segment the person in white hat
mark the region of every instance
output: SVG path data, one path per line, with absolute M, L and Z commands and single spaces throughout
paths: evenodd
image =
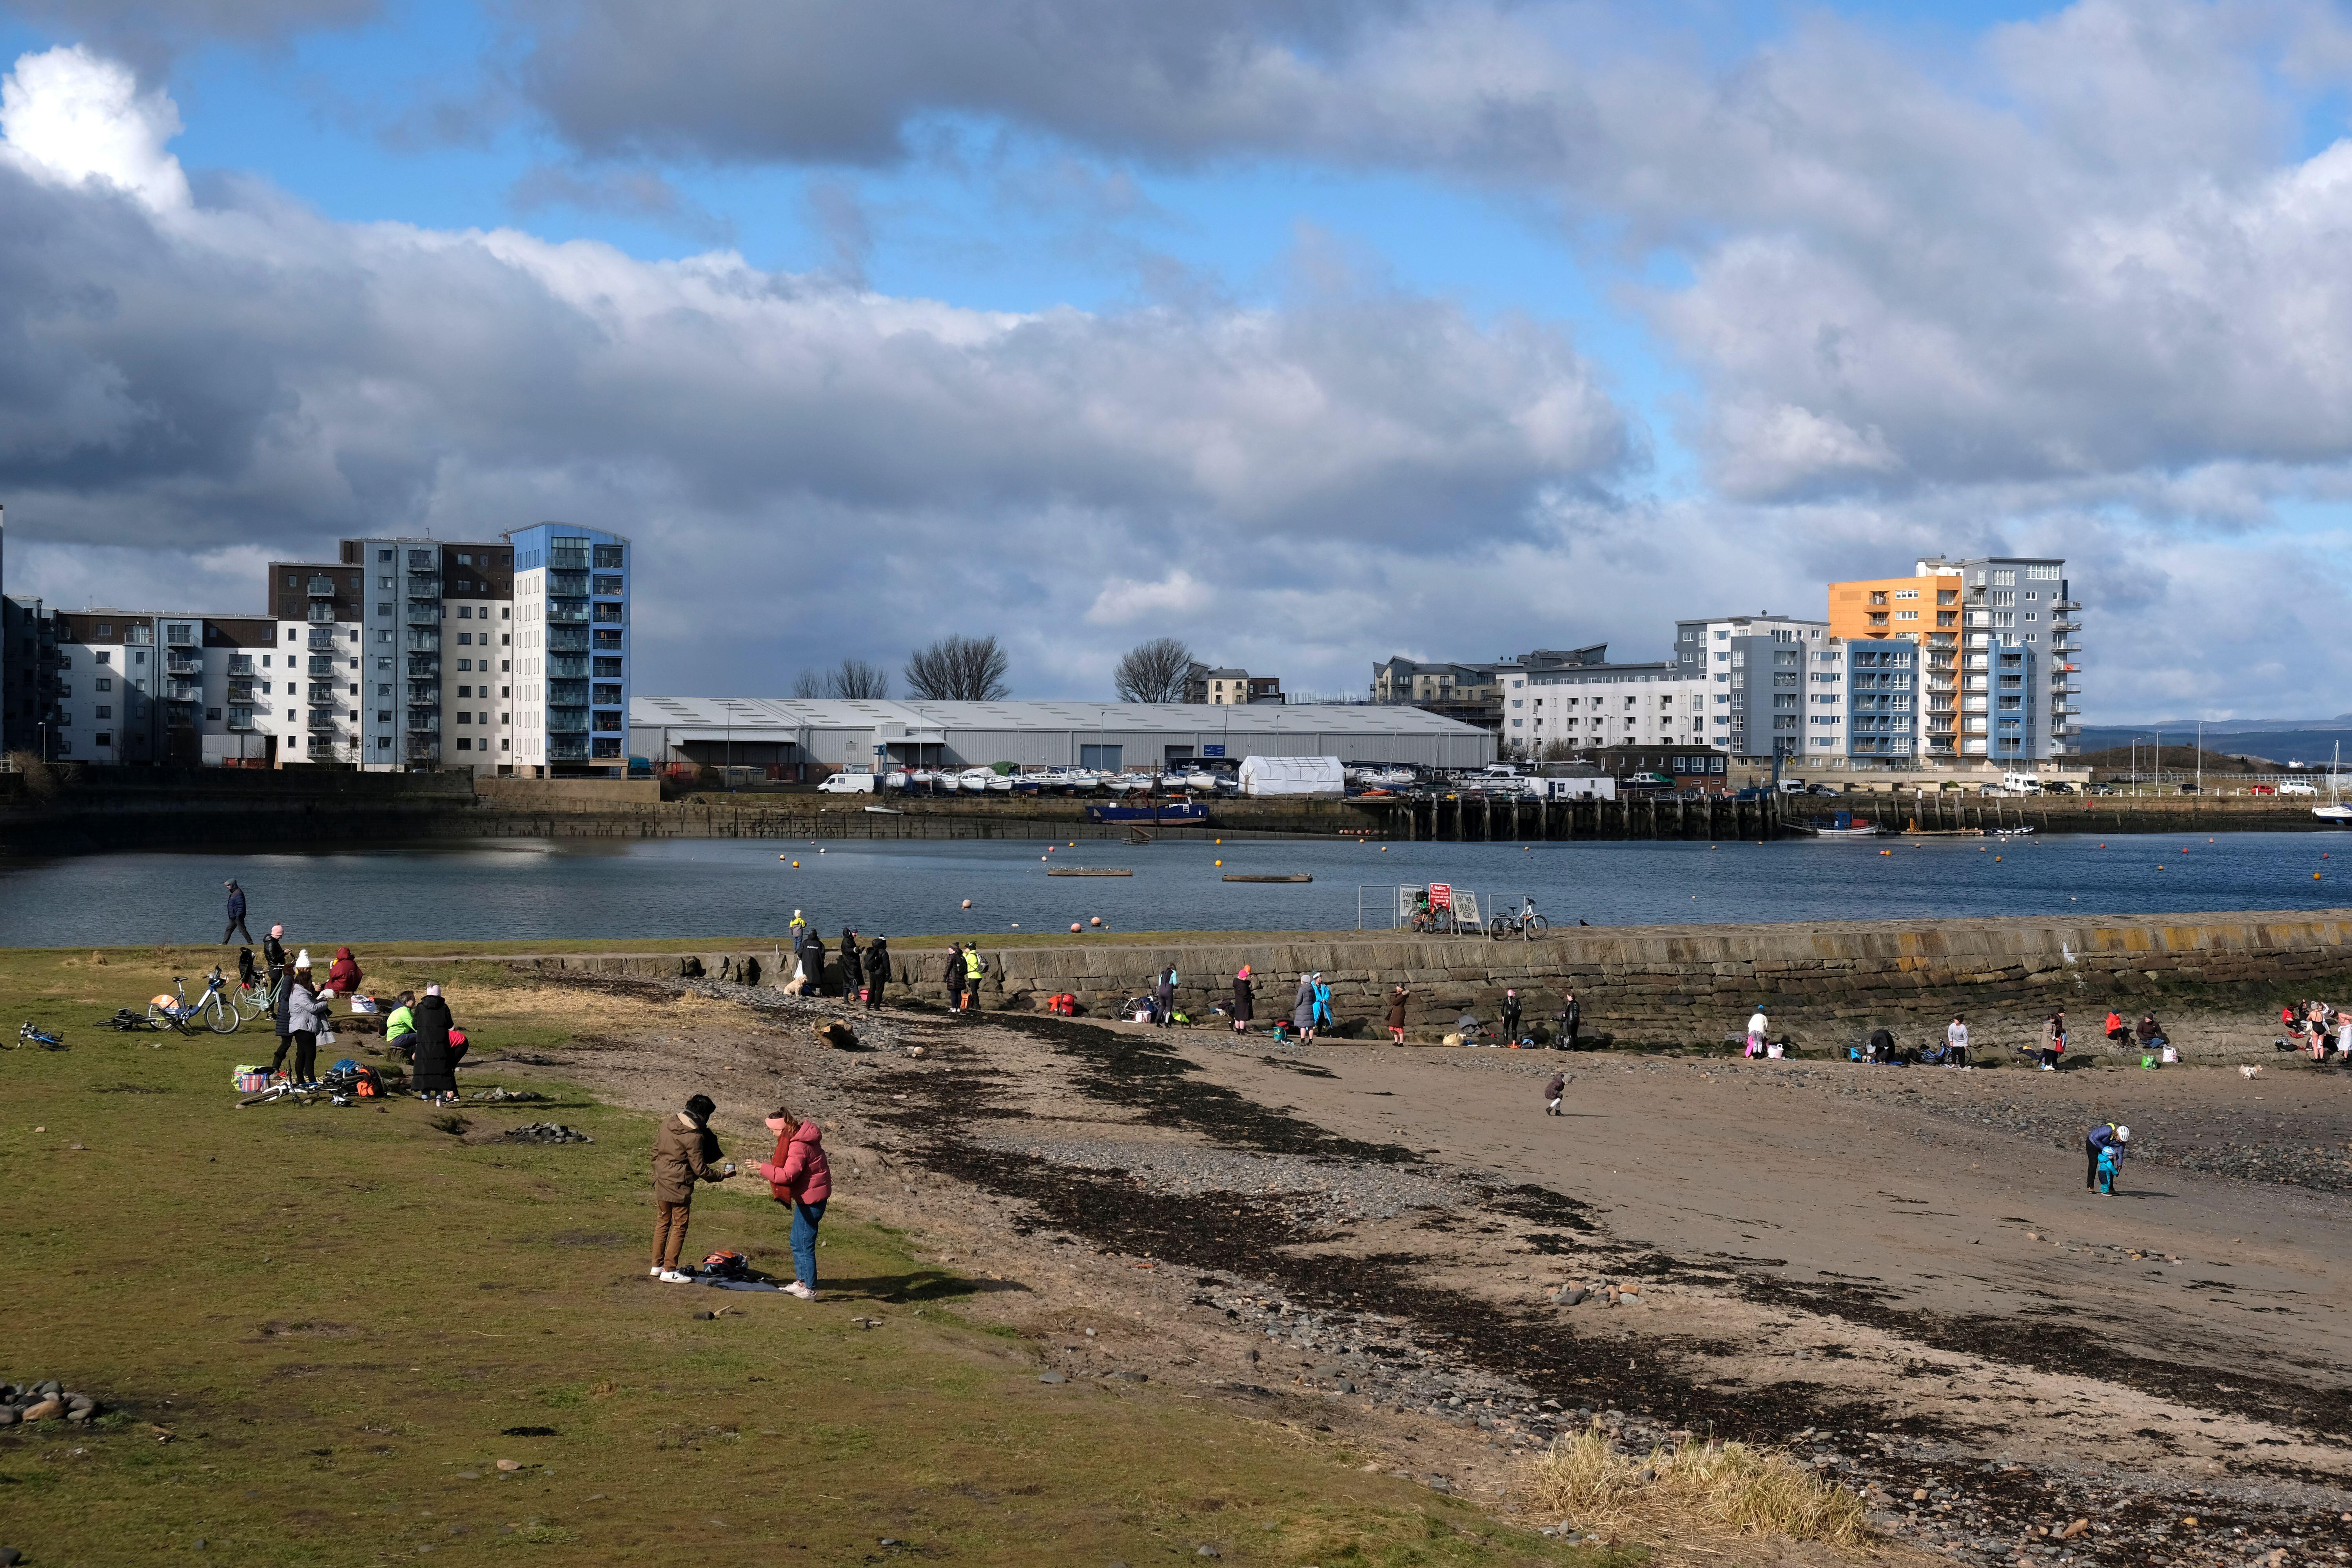
M 2116 1148 L 2119 1159 L 2124 1147 L 2128 1144 L 2131 1136 L 2130 1128 L 2111 1121 L 2095 1124 L 2087 1134 L 2085 1142 L 2087 1162 L 2086 1177 L 2086 1190 L 2095 1190 L 2097 1186 L 2099 1159 L 2102 1150 L 2111 1144 Z

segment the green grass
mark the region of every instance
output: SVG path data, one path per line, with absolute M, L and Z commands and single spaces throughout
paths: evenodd
M 424 1105 L 236 1109 L 226 1069 L 267 1052 L 259 1037 L 120 1036 L 86 1021 L 156 990 L 172 971 L 126 952 L 99 969 L 49 952 L 0 952 L 0 1016 L 63 1022 L 70 1050 L 0 1053 L 0 1222 L 11 1279 L 0 1379 L 56 1376 L 108 1402 L 113 1412 L 87 1433 L 51 1424 L 0 1433 L 0 1540 L 38 1563 L 150 1562 L 210 1542 L 209 1561 L 257 1564 L 370 1563 L 432 1549 L 434 1562 L 637 1562 L 678 1552 L 826 1563 L 891 1560 L 890 1535 L 929 1557 L 971 1563 L 1167 1562 L 1215 1543 L 1228 1563 L 1465 1565 L 1619 1562 L 1496 1524 L 1473 1506 L 1357 1468 L 1362 1458 L 1328 1436 L 1251 1420 L 1167 1388 L 1038 1384 L 1035 1350 L 1015 1331 L 966 1321 L 979 1283 L 940 1273 L 842 1192 L 824 1227 L 823 1304 L 648 1282 L 647 1120 L 566 1090 L 557 1107 L 464 1107 L 476 1129 L 552 1117 L 589 1131 L 596 1143 L 547 1148 L 469 1143 L 432 1128 Z M 689 1251 L 732 1246 L 788 1272 L 787 1216 L 761 1194 L 713 1189 L 698 1201 Z

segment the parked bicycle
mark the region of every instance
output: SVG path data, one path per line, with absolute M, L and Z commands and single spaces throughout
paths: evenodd
M 1522 905 L 1517 910 L 1497 911 L 1487 923 L 1488 933 L 1493 940 L 1499 942 L 1515 936 L 1524 941 L 1531 941 L 1549 932 L 1549 921 L 1537 910 L 1531 897 L 1523 897 Z
M 167 1028 L 191 1035 L 194 1024 L 201 1022 L 215 1034 L 226 1034 L 238 1030 L 245 1019 L 229 997 L 226 979 L 216 965 L 206 978 L 205 991 L 193 1005 L 185 998 L 184 979 L 174 976 L 174 992 L 152 998 L 146 1014 L 149 1026 L 159 1030 Z
M 6 1047 L 12 1049 L 24 1046 L 31 1046 L 37 1048 L 54 1051 L 67 1048 L 61 1035 L 40 1028 L 28 1019 L 22 1025 L 16 1042 Z

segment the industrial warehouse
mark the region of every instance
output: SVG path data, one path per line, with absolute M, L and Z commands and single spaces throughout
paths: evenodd
M 1446 768 L 1477 767 L 1496 759 L 1496 737 L 1476 727 L 1403 705 L 1249 705 L 1087 703 L 1074 701 L 925 701 L 635 697 L 629 710 L 629 753 L 657 767 L 677 763 L 769 768 L 805 783 L 845 769 L 1014 765 L 1116 772 L 1155 770 L 1174 762 L 1294 755 L 1330 755 L 1349 763 L 1392 763 Z

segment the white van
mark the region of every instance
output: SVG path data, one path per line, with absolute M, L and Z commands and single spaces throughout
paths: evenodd
M 2277 794 L 2283 796 L 2287 795 L 2315 796 L 2319 793 L 2315 784 L 2307 781 L 2290 780 L 2282 782 L 2277 787 Z
M 2002 786 L 2011 793 L 2024 795 L 2039 794 L 2042 790 L 2042 780 L 2037 773 L 2011 772 L 2003 773 Z
M 877 781 L 873 773 L 866 772 L 854 773 L 841 772 L 829 775 L 819 783 L 817 789 L 819 793 L 839 794 L 875 793 Z

